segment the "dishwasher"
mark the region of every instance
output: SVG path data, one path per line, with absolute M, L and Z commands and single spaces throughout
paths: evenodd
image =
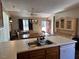
M 66 45 L 60 46 L 60 59 L 75 59 L 75 44 L 70 44 Z

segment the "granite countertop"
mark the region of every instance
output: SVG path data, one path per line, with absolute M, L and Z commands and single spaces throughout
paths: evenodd
M 51 36 L 47 38 L 49 40 L 55 43 L 53 43 L 53 44 L 41 46 L 39 47 L 40 46 L 36 47 L 30 47 L 28 46 L 28 42 L 31 42 L 36 40 L 36 38 L 34 38 L 23 40 L 17 40 L 6 42 L 0 42 L 0 59 L 17 59 L 17 53 L 23 52 L 26 51 L 30 51 L 39 49 L 52 47 L 57 46 L 61 46 L 66 44 L 75 43 L 77 42 L 73 40 L 70 39 L 72 38 L 67 38 L 59 36 Z

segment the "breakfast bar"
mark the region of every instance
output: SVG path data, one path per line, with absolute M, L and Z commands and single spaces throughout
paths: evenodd
M 29 59 L 54 59 L 52 58 L 57 59 L 75 59 L 75 45 L 76 41 L 72 40 L 71 38 L 67 38 L 59 36 L 50 36 L 46 39 L 52 42 L 52 44 L 38 46 L 32 45 L 34 46 L 29 46 L 28 43 L 33 42 L 37 40 L 37 38 L 26 39 L 22 40 L 17 40 L 5 42 L 0 42 L 0 59 L 26 59 L 24 58 Z M 36 56 L 35 57 L 35 58 L 32 57 Z M 41 57 L 38 57 L 39 56 Z

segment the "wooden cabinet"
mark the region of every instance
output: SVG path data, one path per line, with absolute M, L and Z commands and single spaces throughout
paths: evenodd
M 64 23 L 65 23 L 64 19 L 61 19 L 60 22 L 61 23 L 60 26 L 62 28 L 64 28 Z
M 56 20 L 56 33 L 55 31 L 56 34 L 61 35 L 67 37 L 71 37 L 75 36 L 77 28 L 77 18 L 69 17 L 62 17 Z
M 23 53 L 18 53 L 17 55 L 17 59 L 29 59 L 29 53 L 27 52 L 21 52 Z
M 59 21 L 56 21 L 56 28 L 59 28 Z
M 29 52 L 30 54 L 30 59 L 45 59 L 45 50 L 43 49 L 41 50 L 37 50 Z
M 17 55 L 17 59 L 59 59 L 59 47 L 51 47 L 53 48 L 49 48 L 37 50 L 26 52 L 18 53 Z
M 72 21 L 67 21 L 66 28 L 68 29 L 72 29 Z
M 50 48 L 46 49 L 46 59 L 58 59 L 59 57 L 59 47 L 52 47 L 54 48 Z

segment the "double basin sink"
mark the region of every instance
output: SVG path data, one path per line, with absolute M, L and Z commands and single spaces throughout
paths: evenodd
M 40 43 L 37 39 L 36 41 L 30 42 L 28 43 L 29 47 L 34 47 L 47 45 L 53 44 L 54 43 L 49 40 L 40 41 Z

